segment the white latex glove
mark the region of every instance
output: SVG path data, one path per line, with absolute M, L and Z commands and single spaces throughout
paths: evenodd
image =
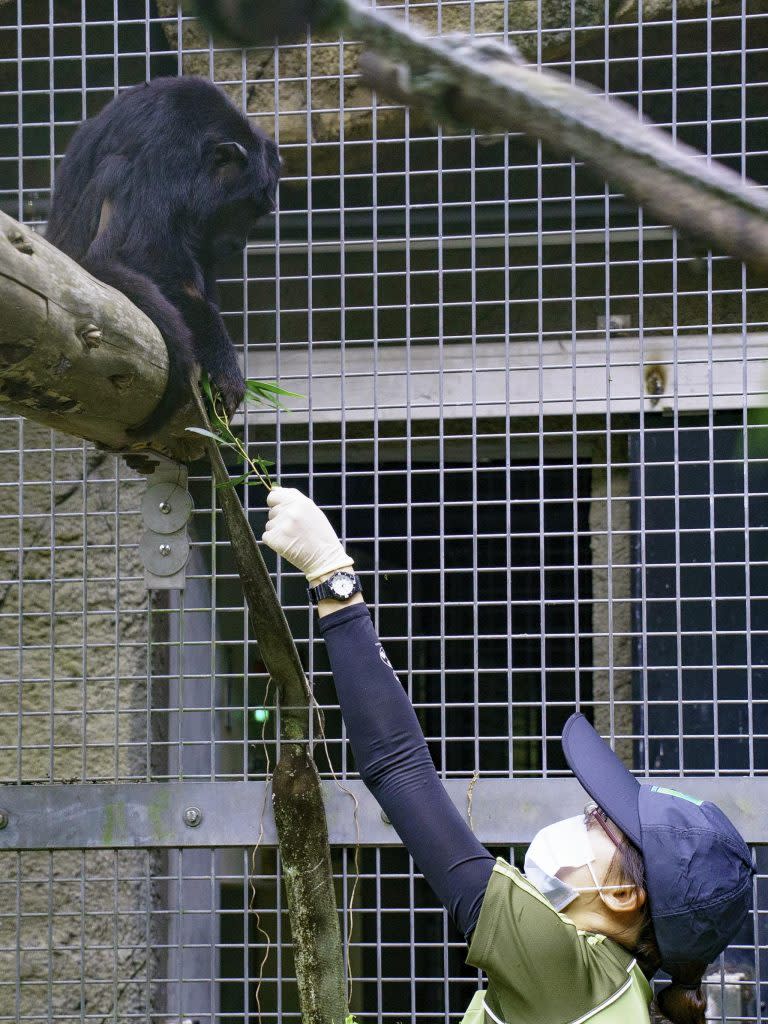
M 346 553 L 328 519 L 312 500 L 295 488 L 273 487 L 267 495 L 267 503 L 271 508 L 262 538 L 263 542 L 305 574 L 310 583 L 319 577 L 335 571 L 353 566 L 353 561 Z

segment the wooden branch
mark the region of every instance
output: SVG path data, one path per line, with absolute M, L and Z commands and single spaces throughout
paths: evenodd
M 235 489 L 229 485 L 230 475 L 223 460 L 220 448 L 212 439 L 205 438 L 204 443 L 211 464 L 218 497 L 230 537 L 232 551 L 243 586 L 251 621 L 258 639 L 261 657 L 277 687 L 281 705 L 281 738 L 287 740 L 306 741 L 308 734 L 308 713 L 311 702 L 311 694 L 299 656 L 283 611 L 277 600 L 270 577 L 251 527 Z M 209 431 L 212 429 L 199 390 L 194 388 L 196 424 Z
M 676 143 L 667 132 L 639 118 L 631 106 L 606 99 L 593 88 L 573 82 L 565 76 L 525 65 L 516 50 L 494 41 L 467 35 L 431 36 L 419 26 L 365 0 L 275 0 L 257 5 L 254 0 L 198 0 L 198 14 L 216 29 L 244 42 L 276 33 L 288 39 L 310 26 L 324 30 L 341 30 L 370 48 L 359 61 L 365 82 L 383 95 L 423 111 L 435 121 L 491 132 L 520 132 L 543 141 L 558 153 L 577 158 L 656 216 L 713 249 L 743 262 L 765 277 L 768 272 L 768 195 L 756 185 L 686 145 Z M 537 18 L 563 20 L 562 2 L 542 4 Z M 624 19 L 638 14 L 637 4 L 629 0 L 620 5 Z
M 764 278 L 768 272 L 768 196 L 760 187 L 688 146 L 675 142 L 668 133 L 640 118 L 632 108 L 618 101 L 608 101 L 593 88 L 571 82 L 567 77 L 526 66 L 513 50 L 500 44 L 459 35 L 432 39 L 415 27 L 368 6 L 361 0 L 343 0 L 347 25 L 373 49 L 361 57 L 361 71 L 371 86 L 397 101 L 420 108 L 436 119 L 494 132 L 514 131 L 538 138 L 563 155 L 574 156 L 656 216 L 710 247 L 747 264 Z
M 604 31 L 606 6 L 603 0 L 514 0 L 510 4 L 500 0 L 476 6 L 473 19 L 477 35 L 499 34 L 506 31 L 521 51 L 534 60 L 539 54 L 545 60 L 556 59 L 591 36 Z M 283 43 L 305 36 L 307 30 L 331 33 L 349 17 L 356 0 L 257 0 L 185 0 L 191 11 L 223 40 L 245 46 L 271 44 L 276 36 Z M 641 23 L 649 29 L 656 20 L 676 20 L 681 27 L 690 19 L 741 15 L 741 0 L 613 0 L 610 9 L 611 25 Z M 410 5 L 409 18 L 410 24 L 419 24 L 430 34 L 450 32 L 467 23 L 470 4 L 465 2 L 445 6 L 440 21 L 434 4 Z M 175 15 L 173 0 L 158 0 L 162 14 Z M 391 6 L 402 8 L 402 0 L 383 0 L 376 5 L 382 11 Z M 175 25 L 169 24 L 165 29 L 172 44 L 176 46 Z M 362 0 L 358 10 L 371 6 L 369 0 Z M 574 40 L 571 22 L 580 29 Z M 365 39 L 364 35 L 351 37 Z
M 291 632 L 247 517 L 226 469 L 219 446 L 211 438 L 205 441 L 218 494 L 254 633 L 259 643 L 259 652 L 277 689 L 280 712 L 280 756 L 274 771 L 272 786 L 275 819 L 286 888 L 301 1011 L 303 1024 L 343 1024 L 348 1014 L 344 974 L 344 958 L 334 885 L 326 816 L 319 777 L 308 739 L 313 699 Z M 199 390 L 192 385 L 200 427 L 212 430 Z
M 0 404 L 9 412 L 26 416 L 47 426 L 92 441 L 109 450 L 142 453 L 150 444 L 135 440 L 126 432 L 148 418 L 165 390 L 168 361 L 165 343 L 155 325 L 119 291 L 98 281 L 42 237 L 0 211 Z M 190 406 L 179 412 L 160 437 L 153 438 L 151 448 L 183 462 L 202 455 L 200 440 L 183 431 L 194 415 Z

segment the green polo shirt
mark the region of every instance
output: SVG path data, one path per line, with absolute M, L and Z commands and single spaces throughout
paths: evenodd
M 499 857 L 490 878 L 466 962 L 485 971 L 489 986 L 475 995 L 461 1024 L 607 1024 L 648 1024 L 652 990 L 629 951 L 603 935 L 581 931 L 564 915 L 559 913 L 517 869 Z

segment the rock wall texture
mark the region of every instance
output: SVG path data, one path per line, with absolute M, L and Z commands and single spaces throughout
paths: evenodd
M 0 647 L 0 783 L 29 785 L 139 780 L 147 777 L 147 606 L 135 545 L 139 535 L 138 496 L 143 481 L 129 478 L 115 459 L 85 448 L 77 441 L 20 420 L 3 420 L 0 458 Z M 0 1017 L 38 1024 L 81 1015 L 114 1019 L 148 1011 L 151 946 L 148 942 L 150 891 L 148 853 L 129 851 L 0 852 Z

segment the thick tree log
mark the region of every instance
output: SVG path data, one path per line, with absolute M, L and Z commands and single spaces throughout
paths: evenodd
M 168 357 L 164 341 L 154 324 L 119 291 L 98 281 L 42 237 L 0 211 L 0 402 L 7 410 L 115 451 L 143 452 L 148 446 L 127 433 L 148 417 L 164 392 L 167 378 Z M 152 448 L 182 462 L 203 454 L 200 440 L 183 431 L 192 414 L 191 405 L 179 413 L 160 436 L 152 439 Z

